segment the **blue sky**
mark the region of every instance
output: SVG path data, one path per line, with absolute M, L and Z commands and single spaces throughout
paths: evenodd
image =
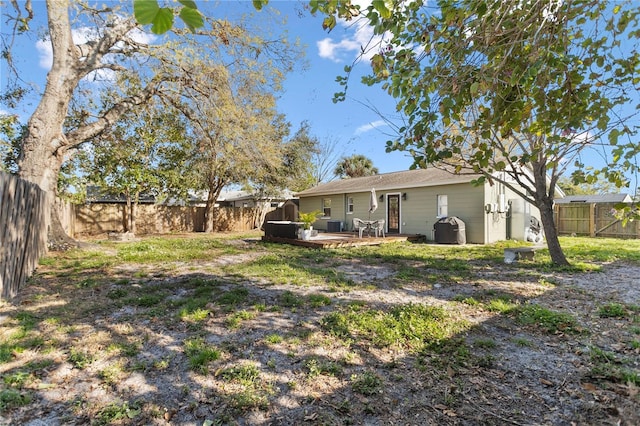
M 292 134 L 304 120 L 310 122 L 312 134 L 320 139 L 338 141 L 337 151 L 343 155 L 362 154 L 370 158 L 381 173 L 406 170 L 413 161 L 404 153 L 385 153 L 385 141 L 391 138 L 382 132 L 389 131 L 378 114 L 365 105 L 374 105 L 381 112 L 390 116 L 395 115 L 394 100 L 377 87 L 367 87 L 360 83 L 359 76 L 369 70 L 368 63 L 361 63 L 357 66 L 345 101 L 335 104 L 332 100 L 334 93 L 342 89 L 334 79 L 339 75 L 343 75 L 345 65 L 351 65 L 358 53 L 361 44 L 359 40 L 368 36 L 365 31 L 347 27 L 341 24 L 329 33 L 322 29 L 322 17 L 312 17 L 309 12 L 303 10 L 304 1 L 277 1 L 272 0 L 267 7 L 275 9 L 288 21 L 286 29 L 291 40 L 298 38 L 305 48 L 305 57 L 308 67 L 288 76 L 279 104 L 280 112 L 285 114 L 292 125 Z M 50 58 L 45 43 L 33 35 L 18 40 L 16 54 L 22 78 L 42 90 L 50 64 Z M 259 19 L 262 13 L 272 13 L 266 10 L 256 13 L 250 1 L 238 2 L 223 2 L 209 12 L 207 8 L 211 5 L 199 0 L 200 8 L 217 17 L 227 8 L 233 8 L 232 13 L 254 12 Z M 24 123 L 35 108 L 38 97 L 34 96 L 14 110 L 0 109 L 1 112 L 19 115 Z M 46 22 L 46 12 L 43 1 L 35 0 L 34 5 L 35 18 L 31 28 L 44 28 Z M 3 61 L 0 73 L 6 74 L 5 62 Z
M 355 68 L 345 101 L 336 104 L 332 102 L 333 94 L 342 89 L 335 81 L 336 76 L 343 75 L 345 65 L 351 65 L 358 55 L 361 45 L 371 37 L 371 29 L 340 23 L 330 32 L 322 30 L 322 16 L 313 17 L 303 9 L 308 0 L 271 0 L 268 7 L 275 9 L 288 20 L 286 28 L 291 39 L 299 38 L 305 49 L 308 68 L 291 75 L 286 79 L 285 88 L 279 103 L 280 112 L 284 113 L 291 124 L 293 133 L 304 119 L 310 123 L 312 134 L 323 140 L 339 141 L 338 150 L 341 155 L 362 154 L 370 158 L 381 173 L 405 170 L 413 163 L 407 154 L 400 152 L 385 153 L 385 142 L 392 137 L 392 130 L 386 126 L 379 113 L 392 119 L 396 116 L 394 100 L 378 87 L 367 87 L 360 82 L 360 76 L 370 70 L 366 61 L 358 64 Z M 18 48 L 19 56 L 18 60 L 25 80 L 43 88 L 49 64 L 43 52 L 43 43 L 34 36 L 19 40 Z M 250 1 L 216 2 L 197 1 L 200 7 L 218 18 L 228 10 L 230 14 L 256 12 Z M 43 26 L 47 20 L 43 1 L 34 0 L 35 21 L 34 27 Z M 22 105 L 19 109 L 3 112 L 18 113 L 24 123 L 36 104 L 32 102 Z M 603 162 L 600 156 L 585 152 L 584 158 L 588 164 L 599 167 Z M 266 11 L 256 13 L 257 19 L 264 13 L 271 13 Z M 368 0 L 355 0 L 366 5 Z M 6 72 L 3 60 L 1 73 Z

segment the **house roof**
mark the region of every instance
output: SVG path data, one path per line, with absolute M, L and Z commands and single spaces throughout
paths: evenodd
M 557 204 L 580 203 L 628 203 L 632 201 L 632 198 L 627 194 L 622 193 L 618 194 L 611 193 L 609 194 L 581 195 L 570 195 L 563 198 L 556 199 L 553 201 Z
M 421 169 L 395 172 L 369 176 L 332 181 L 297 193 L 296 195 L 300 197 L 326 195 L 363 192 L 369 191 L 373 188 L 378 191 L 383 191 L 455 184 L 464 183 L 468 183 L 481 176 L 477 174 L 454 174 L 444 170 L 435 168 L 430 168 L 426 169 Z
M 252 200 L 265 200 L 270 199 L 285 200 L 291 198 L 292 195 L 290 191 L 286 190 L 279 194 L 275 194 L 268 196 L 259 196 L 252 192 L 241 190 L 236 191 L 231 191 L 221 192 L 216 200 L 219 202 L 226 202 Z
M 111 203 L 118 204 L 127 202 L 126 196 L 122 193 L 114 193 L 95 185 L 88 185 L 86 189 L 86 199 L 87 203 Z M 139 204 L 153 204 L 156 200 L 154 194 L 142 193 L 139 196 Z

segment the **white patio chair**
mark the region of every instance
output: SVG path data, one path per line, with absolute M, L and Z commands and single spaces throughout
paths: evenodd
M 362 238 L 363 231 L 366 229 L 366 225 L 363 220 L 362 220 L 358 218 L 354 218 L 353 221 L 353 229 L 359 233 L 359 238 Z
M 381 234 L 384 239 L 385 235 L 385 220 L 376 220 L 374 223 L 375 234 L 377 238 Z

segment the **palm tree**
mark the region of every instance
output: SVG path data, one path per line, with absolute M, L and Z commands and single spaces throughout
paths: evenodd
M 363 155 L 355 154 L 349 157 L 343 157 L 337 164 L 334 173 L 341 178 L 348 178 L 369 176 L 378 174 L 378 169 L 373 166 L 372 160 Z

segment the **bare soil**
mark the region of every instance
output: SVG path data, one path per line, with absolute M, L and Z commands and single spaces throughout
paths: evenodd
M 175 317 L 153 314 L 153 307 L 115 304 L 106 295 L 121 287 L 115 282 L 105 287 L 83 287 L 49 277 L 47 267 L 41 267 L 33 281 L 13 304 L 0 304 L 0 328 L 9 329 L 17 312 L 27 311 L 40 320 L 38 331 L 43 335 L 42 346 L 16 354 L 9 363 L 0 364 L 0 375 L 7 377 L 44 358 L 51 361 L 33 373 L 25 389 L 32 397 L 30 404 L 3 412 L 0 424 L 39 426 L 95 424 L 192 425 L 232 424 L 245 425 L 432 425 L 640 425 L 640 396 L 636 385 L 610 373 L 621 370 L 640 376 L 640 312 L 632 310 L 640 305 L 640 265 L 603 264 L 603 272 L 542 274 L 518 265 L 492 265 L 472 262 L 472 276 L 463 282 L 396 278 L 399 264 L 365 264 L 358 260 L 340 260 L 334 268 L 354 280 L 352 289 L 336 291 L 326 286 L 273 285 L 269 277 L 238 282 L 237 277 L 225 276 L 221 266 L 251 261 L 264 254 L 257 244 L 238 242 L 247 252 L 204 262 L 166 264 L 157 277 L 148 266 L 135 265 L 107 272 L 115 278 L 127 278 L 142 292 L 172 286 L 175 301 L 192 296 L 194 289 L 179 285 L 197 276 L 218 281 L 221 291 L 241 285 L 249 290 L 248 302 L 240 308 L 250 310 L 257 304 L 267 307 L 234 329 L 227 326 L 230 313 L 214 302 L 207 306 L 210 313 L 201 328 Z M 470 352 L 466 360 L 455 363 L 456 353 L 435 355 L 417 354 L 399 347 L 378 347 L 363 340 L 344 341 L 333 336 L 321 327 L 322 317 L 353 301 L 381 309 L 408 303 L 435 305 L 449 309 L 474 325 L 451 341 L 464 343 Z M 534 325 L 521 325 L 511 316 L 460 303 L 462 296 L 479 300 L 493 294 L 505 295 L 524 304 L 534 304 L 575 316 L 582 332 L 547 332 Z M 191 370 L 184 349 L 184 341 L 195 336 L 221 349 L 221 358 L 211 363 L 207 373 Z M 261 375 L 251 395 L 264 397 L 263 402 L 241 404 L 242 386 L 223 377 L 227 367 L 248 364 L 256 365 Z M 324 293 L 333 303 L 325 306 L 306 305 L 269 309 L 280 305 L 285 291 L 300 296 Z M 366 373 L 381 378 L 383 384 L 370 393 L 356 390 L 353 382 Z M 610 318 L 599 314 L 601 307 L 614 302 L 632 308 L 627 316 Z M 70 352 L 84 348 L 100 354 L 82 367 L 70 360 Z M 114 341 L 137 345 L 138 352 L 130 356 L 109 346 Z M 124 407 L 130 408 L 122 418 L 106 418 L 106 407 Z M 410 266 L 428 276 L 439 276 L 416 262 Z M 43 320 L 63 313 L 70 315 L 57 322 Z M 267 337 L 275 334 L 285 337 L 281 342 Z M 122 366 L 108 377 L 112 365 Z

